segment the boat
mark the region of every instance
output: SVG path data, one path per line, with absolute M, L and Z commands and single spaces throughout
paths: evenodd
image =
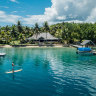
M 96 50 L 93 50 L 93 48 L 91 48 L 93 44 L 94 47 L 96 45 L 90 40 L 86 40 L 84 41 L 79 45 L 74 45 L 75 49 L 76 47 L 77 49 L 76 53 L 78 54 L 85 55 L 96 55 Z M 91 46 L 90 47 L 90 45 L 91 45 Z
M 7 54 L 5 53 L 0 53 L 0 56 L 5 56 Z
M 77 53 L 76 51 L 77 54 L 86 55 L 96 55 L 96 51 L 95 51 L 88 47 L 84 47 L 80 48 L 77 48 Z

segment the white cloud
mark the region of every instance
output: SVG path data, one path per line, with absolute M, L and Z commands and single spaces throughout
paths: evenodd
M 84 22 L 96 22 L 96 0 L 51 0 L 52 4 L 52 6 L 47 8 L 45 8 L 45 11 L 43 15 L 26 15 L 26 17 L 22 17 L 15 15 L 8 15 L 5 13 L 3 14 L 4 16 L 0 15 L 3 18 L 5 17 L 3 16 L 7 17 L 4 21 L 7 19 L 7 21 L 12 22 L 16 22 L 16 19 L 17 21 L 19 17 L 24 24 L 28 24 L 32 25 L 37 22 L 40 24 L 45 23 L 43 22 L 48 21 L 50 25 L 51 24 L 61 22 L 63 21 L 68 22 L 74 22 L 78 23 L 79 21 L 79 23 Z M 16 0 L 12 0 L 10 1 L 16 2 Z M 1 22 L 3 19 L 0 19 Z M 16 11 L 13 12 L 16 13 Z
M 8 9 L 10 7 L 4 6 L 0 6 L 0 8 L 4 8 Z
M 13 11 L 10 13 L 17 13 L 19 11 Z
M 40 24 L 46 20 L 47 18 L 45 20 L 45 15 L 31 15 L 33 16 L 28 16 L 25 18 L 23 18 L 24 23 L 27 24 L 35 24 L 37 22 Z
M 17 0 L 9 0 L 12 2 L 19 3 Z
M 59 16 L 55 19 L 61 20 L 65 20 L 66 18 L 66 16 Z
M 15 24 L 21 17 L 22 16 L 14 15 L 9 15 L 4 12 L 5 11 L 0 11 L 0 22 L 8 23 L 12 23 Z
M 23 18 L 24 22 L 25 23 L 30 24 L 34 24 L 35 22 L 42 23 L 45 21 L 48 21 L 50 24 L 53 23 L 65 21 L 69 21 L 70 23 L 70 21 L 79 22 L 89 21 L 90 22 L 95 22 L 96 20 L 96 0 L 51 0 L 52 4 L 52 6 L 48 8 L 45 8 L 45 10 L 44 15 L 36 15 L 28 16 L 25 18 Z
M 92 23 L 96 22 L 96 8 L 94 8 L 91 13 L 88 17 L 86 21 L 87 22 L 92 22 Z

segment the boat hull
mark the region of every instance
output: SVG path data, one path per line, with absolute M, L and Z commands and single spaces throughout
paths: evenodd
M 95 54 L 88 52 L 76 52 L 77 54 L 84 55 L 95 55 Z
M 0 56 L 5 56 L 7 54 L 5 53 L 0 53 Z

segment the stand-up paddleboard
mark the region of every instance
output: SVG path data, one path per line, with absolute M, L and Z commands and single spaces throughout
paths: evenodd
M 10 72 L 4 72 L 8 74 L 9 73 L 13 73 L 22 71 L 22 69 L 18 69 L 20 70 L 8 71 Z

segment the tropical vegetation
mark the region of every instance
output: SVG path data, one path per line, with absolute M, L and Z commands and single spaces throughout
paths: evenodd
M 43 26 L 40 27 L 37 22 L 34 27 L 24 26 L 22 25 L 20 21 L 18 21 L 16 25 L 8 26 L 9 25 L 2 27 L 0 27 L 0 44 L 24 44 L 29 42 L 26 42 L 26 39 L 30 37 L 34 34 L 38 35 L 39 34 L 43 32 L 47 32 L 46 33 L 48 32 L 54 36 L 60 39 L 60 42 L 65 43 L 70 43 L 81 42 L 81 41 L 86 39 L 87 41 L 88 39 L 91 40 L 96 43 L 96 23 L 92 24 L 93 23 L 70 23 L 64 22 L 52 25 L 50 25 L 49 27 L 48 22 L 44 22 Z M 47 34 L 46 37 L 47 39 Z

